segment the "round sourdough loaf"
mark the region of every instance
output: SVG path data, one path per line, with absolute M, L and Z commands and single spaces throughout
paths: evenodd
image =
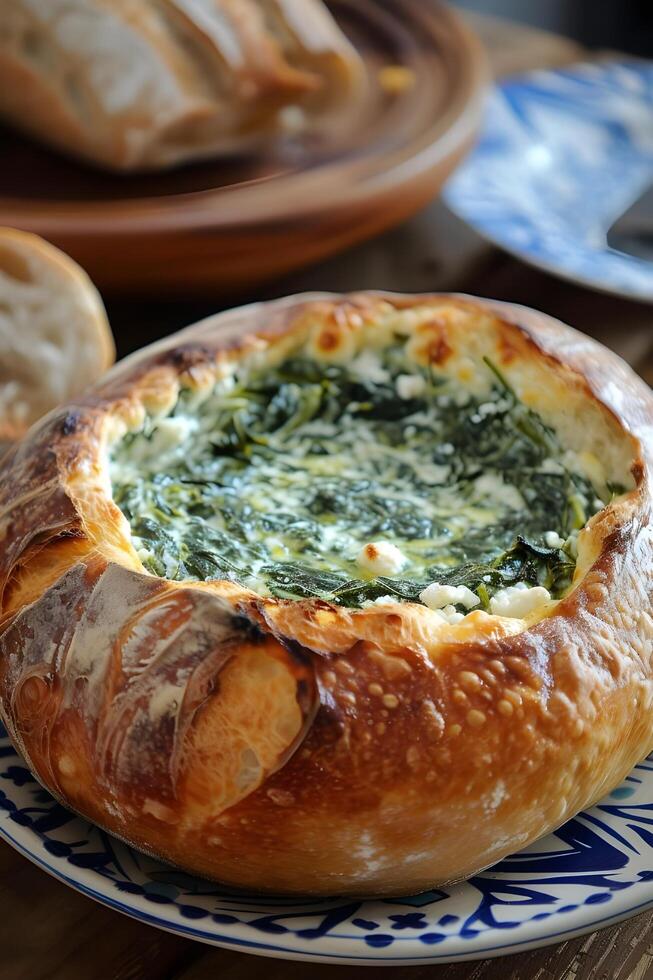
M 0 464 L 0 702 L 9 734 L 40 781 L 66 805 L 148 853 L 229 885 L 287 893 L 388 895 L 414 892 L 467 877 L 556 827 L 613 788 L 653 746 L 653 531 L 651 527 L 652 393 L 622 361 L 595 342 L 552 319 L 524 308 L 459 296 L 362 293 L 299 296 L 220 314 L 125 360 L 90 393 L 41 420 Z M 561 598 L 538 603 L 522 618 L 475 610 L 451 623 L 425 604 L 387 600 L 349 609 L 320 599 L 279 599 L 227 581 L 171 581 L 147 572 L 133 543 L 128 522 L 113 500 L 108 464 L 111 447 L 150 418 L 170 412 L 181 388 L 205 392 L 237 364 L 275 365 L 298 349 L 322 364 L 341 363 L 399 337 L 417 363 L 472 386 L 490 358 L 522 401 L 536 411 L 570 452 L 591 452 L 621 491 L 580 530 L 574 580 Z

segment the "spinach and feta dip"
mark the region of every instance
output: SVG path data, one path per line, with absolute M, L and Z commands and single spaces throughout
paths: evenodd
M 552 430 L 519 400 L 491 361 L 484 366 L 492 383 L 484 397 L 477 397 L 443 375 L 408 361 L 402 344 L 377 352 L 365 351 L 345 366 L 323 365 L 298 355 L 275 367 L 245 371 L 219 381 L 207 398 L 183 389 L 170 416 L 147 420 L 142 430 L 125 435 L 111 450 L 110 470 L 114 499 L 130 524 L 133 542 L 147 570 L 173 580 L 228 580 L 267 595 L 289 599 L 320 598 L 349 608 L 386 600 L 422 602 L 455 621 L 472 607 L 510 615 L 509 606 L 525 610 L 526 589 L 536 589 L 538 596 L 559 597 L 569 587 L 575 569 L 575 535 L 603 503 L 573 454 L 565 451 Z

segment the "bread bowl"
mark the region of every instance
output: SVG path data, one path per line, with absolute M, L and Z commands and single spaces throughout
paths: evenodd
M 653 536 L 651 525 L 652 394 L 618 357 L 567 326 L 525 308 L 459 296 L 346 295 L 314 294 L 251 306 L 214 317 L 123 361 L 92 392 L 37 424 L 0 465 L 0 623 L 0 699 L 4 724 L 35 774 L 61 801 L 142 850 L 229 885 L 286 893 L 383 895 L 409 893 L 465 878 L 555 827 L 611 789 L 652 748 Z
M 157 169 L 183 162 L 242 150 L 279 128 L 278 110 L 287 105 L 302 105 L 310 110 L 321 109 L 351 95 L 363 80 L 358 57 L 320 0 L 52 0 L 14 0 L 4 4 L 0 24 L 0 115 L 16 126 L 71 155 L 117 170 Z

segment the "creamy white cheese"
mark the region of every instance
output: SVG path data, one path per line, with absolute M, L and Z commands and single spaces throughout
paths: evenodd
M 314 366 L 292 358 L 279 378 L 272 368 L 250 378 L 242 366 L 236 380 L 225 377 L 203 402 L 183 394 L 170 417 L 151 416 L 112 453 L 111 474 L 116 501 L 131 523 L 134 545 L 147 568 L 170 578 L 210 580 L 226 577 L 280 597 L 332 596 L 343 605 L 367 604 L 387 589 L 372 580 L 381 576 L 403 578 L 394 596 L 383 596 L 380 602 L 421 601 L 444 623 L 460 622 L 467 610 L 482 607 L 498 615 L 521 616 L 550 597 L 544 588 L 505 589 L 489 601 L 498 578 L 473 571 L 515 548 L 514 561 L 525 562 L 517 539 L 534 548 L 534 560 L 560 564 L 560 556 L 537 556 L 538 544 L 573 552 L 571 527 L 583 525 L 595 492 L 586 481 L 571 479 L 551 443 L 549 460 L 539 442 L 535 450 L 512 416 L 513 401 L 489 392 L 479 401 L 435 374 L 427 380 L 394 348 L 387 353 L 369 350 L 316 372 Z M 564 511 L 548 488 L 558 483 L 569 504 Z M 450 572 L 467 562 L 473 567 L 458 578 Z M 473 587 L 446 585 L 436 579 L 465 581 Z M 417 413 L 409 400 L 422 395 Z M 506 420 L 487 422 L 506 410 Z M 556 596 L 566 587 L 556 579 Z
M 514 485 L 505 482 L 501 475 L 497 473 L 486 473 L 475 479 L 475 492 L 478 498 L 490 501 L 500 507 L 507 507 L 517 510 L 525 509 L 526 505 L 522 495 Z
M 572 450 L 568 450 L 563 454 L 562 461 L 567 468 L 573 471 L 582 473 L 591 481 L 595 488 L 601 489 L 605 487 L 606 476 L 604 468 L 597 456 L 593 453 L 589 451 L 576 452 Z
M 370 349 L 365 349 L 352 360 L 349 366 L 352 373 L 362 380 L 371 382 L 375 384 L 382 384 L 390 380 L 390 373 L 383 365 L 378 352 Z
M 407 400 L 420 397 L 424 392 L 426 388 L 426 380 L 420 375 L 399 374 L 396 379 L 396 389 L 399 396 L 402 400 Z
M 523 618 L 527 616 L 544 603 L 551 600 L 550 594 L 546 588 L 539 586 L 529 588 L 525 583 L 521 582 L 496 593 L 490 600 L 490 609 L 494 615 L 512 618 Z
M 455 625 L 464 619 L 466 614 L 461 613 L 456 610 L 455 606 L 451 605 L 448 605 L 444 607 L 445 608 L 433 610 L 434 613 L 445 622 L 450 625 Z
M 550 548 L 557 548 L 559 549 L 563 547 L 564 541 L 557 532 L 553 531 L 548 531 L 544 534 L 544 538 L 546 546 Z
M 407 560 L 403 553 L 392 543 L 384 541 L 378 541 L 365 544 L 357 556 L 357 561 L 360 567 L 376 575 L 388 576 L 397 574 L 405 567 Z
M 186 415 L 164 417 L 158 421 L 147 439 L 139 439 L 134 442 L 130 456 L 130 463 L 135 469 L 144 464 L 150 464 L 154 461 L 162 465 L 171 463 L 188 452 L 188 444 L 191 438 L 198 428 L 198 422 L 196 418 Z M 116 467 L 114 463 L 114 472 Z
M 465 586 L 451 586 L 433 582 L 420 593 L 419 600 L 431 609 L 445 609 L 448 605 L 453 608 L 453 604 L 459 604 L 470 609 L 480 604 L 480 600 L 476 594 Z

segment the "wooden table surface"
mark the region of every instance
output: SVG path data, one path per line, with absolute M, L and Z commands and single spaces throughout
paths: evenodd
M 317 980 L 347 980 L 361 975 L 359 967 L 318 965 L 267 959 L 205 946 L 162 932 L 104 908 L 48 877 L 5 844 L 0 842 L 0 980 L 206 980 L 295 980 L 309 975 Z M 233 303 L 311 289 L 387 288 L 407 291 L 452 290 L 524 303 L 559 317 L 615 348 L 653 385 L 653 307 L 602 295 L 561 281 L 526 266 L 490 247 L 436 202 L 409 222 L 372 242 L 251 295 L 233 297 Z M 645 913 L 620 925 L 555 946 L 498 959 L 448 965 L 368 969 L 362 976 L 439 980 L 642 980 L 653 976 L 653 914 Z M 474 19 L 487 44 L 497 74 L 568 62 L 584 56 L 573 43 L 551 35 L 496 21 Z M 224 301 L 167 303 L 163 305 L 106 298 L 121 354 L 226 305 Z

